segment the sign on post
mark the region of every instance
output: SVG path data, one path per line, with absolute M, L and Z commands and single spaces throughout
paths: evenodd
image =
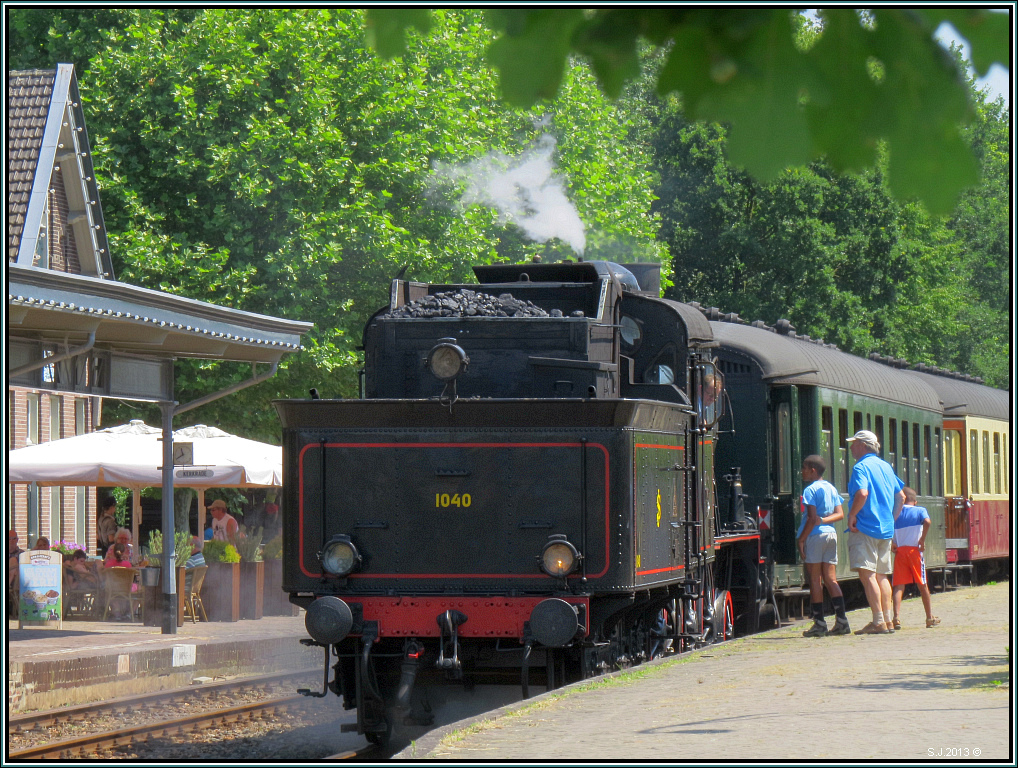
M 19 560 L 20 579 L 18 607 L 19 621 L 19 628 L 32 627 L 52 627 L 62 630 L 62 565 L 63 559 L 61 553 L 47 550 L 33 550 L 20 553 Z

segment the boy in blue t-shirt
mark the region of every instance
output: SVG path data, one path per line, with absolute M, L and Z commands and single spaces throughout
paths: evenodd
M 826 635 L 847 635 L 851 632 L 846 613 L 845 599 L 836 578 L 837 550 L 837 533 L 832 524 L 844 518 L 841 496 L 832 484 L 822 479 L 827 464 L 820 455 L 810 455 L 804 459 L 802 467 L 802 480 L 809 485 L 803 490 L 802 501 L 804 512 L 797 536 L 798 549 L 804 562 L 810 584 L 811 612 L 814 622 L 811 628 L 803 632 L 804 637 L 822 637 Z M 823 609 L 823 589 L 825 584 L 838 617 L 834 629 L 828 631 Z
M 915 583 L 920 593 L 926 616 L 926 627 L 930 628 L 940 624 L 941 620 L 932 613 L 930 591 L 927 584 L 924 555 L 926 537 L 932 525 L 930 517 L 925 508 L 916 506 L 917 494 L 915 490 L 906 486 L 903 490 L 905 497 L 905 503 L 894 524 L 894 533 L 892 541 L 892 549 L 894 553 L 894 568 L 892 578 L 893 602 L 893 629 L 898 631 L 901 627 L 899 617 L 904 589 L 907 584 Z

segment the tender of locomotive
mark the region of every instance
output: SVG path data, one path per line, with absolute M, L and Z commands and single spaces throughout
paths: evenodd
M 715 495 L 713 454 L 724 382 L 713 361 L 715 341 L 709 324 L 698 310 L 643 290 L 630 271 L 605 262 L 477 266 L 478 285 L 431 285 L 395 280 L 389 303 L 366 326 L 362 400 L 278 400 L 284 446 L 284 588 L 306 611 L 310 642 L 325 648 L 325 686 L 358 711 L 357 729 L 374 742 L 387 739 L 393 725 L 430 722 L 428 691 L 438 685 L 466 686 L 493 681 L 552 687 L 646 660 L 661 632 L 682 648 L 730 636 L 737 620 L 752 629 L 768 596 L 759 576 L 759 535 L 739 510 L 738 477 L 727 486 L 736 512 L 719 517 Z

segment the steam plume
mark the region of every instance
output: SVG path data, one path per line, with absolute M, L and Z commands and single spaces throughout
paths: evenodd
M 467 187 L 460 199 L 462 206 L 481 205 L 495 208 L 499 213 L 499 223 L 513 223 L 522 229 L 530 239 L 542 243 L 556 237 L 569 244 L 578 255 L 583 255 L 586 241 L 583 224 L 575 208 L 566 195 L 563 179 L 556 175 L 552 158 L 556 143 L 555 137 L 545 133 L 539 137 L 534 147 L 513 158 L 497 151 L 459 167 L 436 162 L 433 172 L 437 178 L 458 182 L 467 181 Z

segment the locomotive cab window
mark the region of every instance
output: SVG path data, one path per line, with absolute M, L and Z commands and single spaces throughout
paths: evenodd
M 706 426 L 713 426 L 719 419 L 722 413 L 723 376 L 713 363 L 706 363 L 698 366 L 697 376 L 696 406 L 702 422 Z
M 675 362 L 675 350 L 673 345 L 668 344 L 664 349 L 653 361 L 643 374 L 643 383 L 654 384 L 674 384 L 676 367 Z
M 623 349 L 626 354 L 631 355 L 639 348 L 642 340 L 642 331 L 641 322 L 628 315 L 623 315 L 620 321 L 620 334 Z

